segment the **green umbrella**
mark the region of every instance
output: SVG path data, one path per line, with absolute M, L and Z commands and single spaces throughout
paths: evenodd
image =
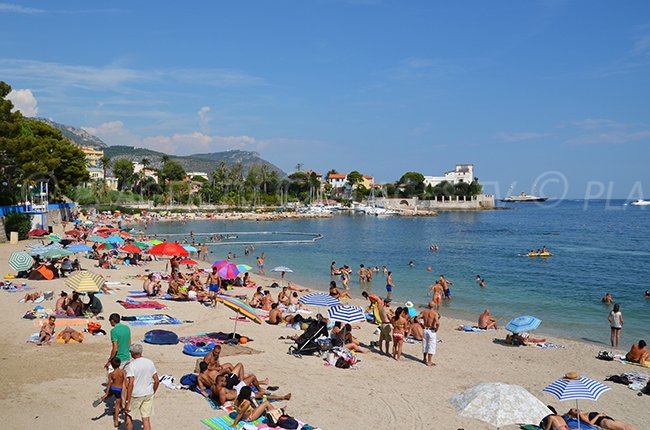
M 132 243 L 142 249 L 145 248 L 147 248 L 153 246 L 149 243 L 145 242 L 134 242 Z
M 51 233 L 53 234 L 49 234 L 46 238 L 52 241 L 57 242 L 61 241 L 61 237 L 58 236 L 58 235 Z
M 152 240 L 150 240 L 149 243 L 151 243 L 153 245 L 157 245 L 162 243 L 164 242 L 156 239 Z
M 97 242 L 99 243 L 103 243 L 107 242 L 107 239 L 100 236 L 94 235 L 87 238 L 87 241 Z
M 43 253 L 43 258 L 48 259 L 57 259 L 63 257 L 68 256 L 73 254 L 74 253 L 65 249 L 60 248 L 58 249 L 54 249 L 47 251 L 44 255 Z
M 14 270 L 18 272 L 25 271 L 31 268 L 34 263 L 34 259 L 26 252 L 21 251 L 17 251 L 12 253 L 9 258 L 8 263 Z

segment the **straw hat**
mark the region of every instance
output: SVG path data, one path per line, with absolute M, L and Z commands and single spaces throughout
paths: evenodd
M 564 375 L 563 379 L 570 380 L 575 380 L 579 379 L 579 375 L 575 372 L 569 372 Z

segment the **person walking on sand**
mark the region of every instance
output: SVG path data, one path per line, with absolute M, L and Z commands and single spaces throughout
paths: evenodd
M 610 323 L 611 332 L 610 335 L 611 346 L 618 350 L 620 339 L 621 331 L 624 324 L 622 314 L 620 311 L 620 304 L 616 303 L 613 308 L 609 315 L 608 320 Z
M 113 358 L 116 357 L 120 359 L 122 364 L 126 363 L 130 359 L 129 348 L 131 340 L 131 332 L 129 327 L 121 323 L 121 318 L 119 314 L 114 313 L 109 316 L 109 322 L 112 327 L 110 334 L 112 345 L 111 353 L 105 365 L 105 369 L 109 367 Z
M 151 424 L 150 419 L 154 412 L 153 407 L 154 395 L 158 388 L 159 382 L 157 371 L 154 364 L 150 359 L 142 357 L 143 347 L 141 343 L 133 343 L 129 348 L 132 359 L 127 365 L 125 369 L 126 373 L 126 387 L 127 391 L 125 401 L 124 409 L 126 416 L 126 426 L 127 430 L 133 430 L 132 412 L 137 411 L 142 420 L 142 426 L 143 430 L 151 430 Z
M 389 271 L 387 274 L 386 286 L 387 294 L 387 298 L 391 298 L 393 289 L 394 287 L 392 276 L 392 271 Z
M 405 314 L 409 313 L 406 308 L 397 307 L 395 314 L 391 322 L 393 329 L 393 358 L 397 361 L 401 360 L 402 349 L 405 335 L 408 324 Z
M 436 352 L 437 340 L 437 333 L 439 326 L 439 314 L 433 309 L 435 305 L 433 301 L 430 301 L 427 309 L 421 312 L 417 319 L 422 321 L 424 329 L 422 344 L 423 352 L 423 363 L 430 367 L 435 366 L 432 360 Z

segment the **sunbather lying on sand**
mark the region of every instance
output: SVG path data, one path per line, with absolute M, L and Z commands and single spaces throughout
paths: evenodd
M 604 414 L 597 412 L 591 412 L 587 413 L 581 410 L 572 407 L 567 414 L 573 418 L 579 418 L 580 421 L 589 423 L 605 430 L 636 430 L 636 428 L 631 425 L 621 421 L 616 420 Z
M 228 382 L 229 388 L 233 388 L 239 384 L 243 384 L 237 389 L 237 395 L 241 386 L 249 385 L 254 387 L 260 392 L 265 392 L 261 386 L 262 384 L 267 385 L 269 380 L 259 381 L 254 374 L 243 375 L 243 366 L 239 365 L 235 366 L 234 372 L 219 373 L 221 372 L 215 369 L 211 370 L 208 368 L 208 364 L 200 361 L 197 387 L 202 394 L 207 397 L 208 396 L 207 389 L 216 383 L 217 378 L 220 376 L 224 377 Z
M 220 405 L 222 405 L 226 402 L 235 400 L 243 387 L 245 386 L 241 382 L 231 388 L 228 387 L 228 377 L 225 375 L 218 375 L 215 382 L 210 388 L 211 392 L 209 397 Z M 257 399 L 261 399 L 266 395 L 268 400 L 291 400 L 291 393 L 283 396 L 281 395 L 269 395 L 267 391 L 258 391 L 253 395 Z
M 79 343 L 82 343 L 84 339 L 83 334 L 69 327 L 67 327 L 62 331 L 60 332 L 59 336 L 63 339 L 66 344 L 70 342 L 70 340 L 74 340 Z
M 35 291 L 37 292 L 26 293 L 22 301 L 23 303 L 27 303 L 29 301 L 35 302 L 38 298 L 43 296 L 43 292 L 39 291 Z

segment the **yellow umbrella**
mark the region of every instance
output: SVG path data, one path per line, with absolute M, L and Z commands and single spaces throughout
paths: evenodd
M 99 292 L 101 287 L 105 283 L 105 279 L 100 275 L 86 271 L 81 271 L 66 279 L 65 284 L 68 287 L 78 292 Z

